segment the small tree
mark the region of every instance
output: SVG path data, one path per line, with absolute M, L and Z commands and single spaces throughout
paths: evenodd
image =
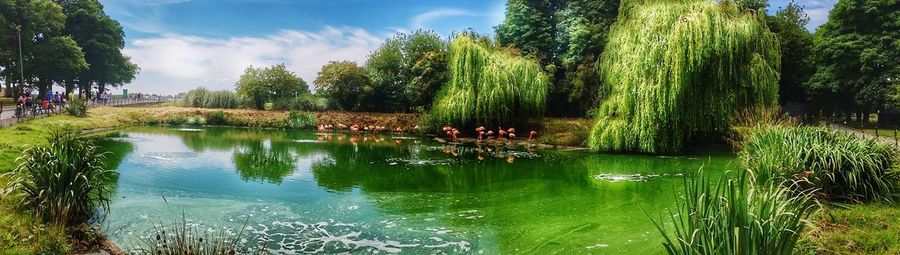
M 329 98 L 332 103 L 345 110 L 355 110 L 360 108 L 360 100 L 364 95 L 373 91 L 371 81 L 365 69 L 361 67 L 354 62 L 348 61 L 332 61 L 323 66 L 315 81 L 317 88 L 317 93 Z
M 249 106 L 258 109 L 263 109 L 266 103 L 278 100 L 287 100 L 309 91 L 307 83 L 286 68 L 285 64 L 281 64 L 270 67 L 264 68 L 257 68 L 251 67 L 247 68 L 236 84 L 237 94 L 245 106 Z

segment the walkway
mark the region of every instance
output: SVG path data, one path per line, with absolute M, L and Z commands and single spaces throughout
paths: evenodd
M 896 146 L 900 147 L 900 141 L 895 139 L 883 136 L 878 136 L 871 134 L 866 133 L 859 130 L 842 125 L 833 123 L 828 123 L 828 127 L 832 129 L 842 131 L 849 132 L 853 134 L 858 138 L 863 139 L 875 139 L 885 144 Z
M 161 97 L 149 97 L 147 98 L 138 99 L 130 98 L 115 98 L 109 99 L 109 101 L 104 103 L 98 102 L 88 102 L 88 107 L 105 106 L 123 106 L 130 105 L 153 104 L 171 101 L 173 99 Z M 39 118 L 61 113 L 39 113 L 33 116 L 29 110 L 27 118 L 16 118 L 15 113 L 16 109 L 15 106 L 3 106 L 0 110 L 0 127 L 5 127 L 10 126 L 18 122 L 33 118 Z

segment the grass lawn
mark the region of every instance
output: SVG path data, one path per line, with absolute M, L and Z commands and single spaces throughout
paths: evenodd
M 803 253 L 810 254 L 882 254 L 886 255 L 900 254 L 900 205 L 875 204 L 867 205 L 853 205 L 846 209 L 836 208 L 830 208 L 820 211 L 815 218 L 815 224 L 818 230 L 811 233 L 804 241 L 814 246 Z

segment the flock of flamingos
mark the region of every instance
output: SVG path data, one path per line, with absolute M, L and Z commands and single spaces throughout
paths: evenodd
M 379 133 L 388 129 L 383 126 L 370 125 L 366 126 L 362 126 L 355 124 L 349 126 L 344 124 L 337 124 L 337 126 L 327 124 L 325 125 L 318 125 L 316 129 L 320 132 L 329 132 L 337 130 L 348 130 L 358 135 L 364 133 Z M 478 141 L 487 140 L 501 140 L 505 139 L 510 140 L 516 140 L 516 129 L 512 128 L 504 129 L 499 126 L 496 134 L 493 130 L 489 130 L 482 126 L 475 129 L 475 133 Z M 458 141 L 461 132 L 456 128 L 450 125 L 446 125 L 441 129 L 447 137 L 454 141 Z M 531 130 L 526 141 L 533 141 L 539 133 L 537 131 Z M 404 129 L 398 126 L 393 131 L 397 133 L 403 133 Z M 419 129 L 419 126 L 414 126 L 415 130 Z

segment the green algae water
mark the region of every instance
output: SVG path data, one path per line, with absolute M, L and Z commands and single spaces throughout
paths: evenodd
M 395 134 L 370 135 L 324 134 L 312 132 L 221 128 L 186 129 L 167 127 L 140 127 L 123 130 L 119 135 L 102 142 L 102 147 L 111 152 L 110 163 L 120 172 L 110 210 L 102 227 L 112 241 L 126 250 L 135 248 L 158 224 L 168 225 L 183 218 L 191 225 L 202 231 L 240 234 L 243 252 L 264 250 L 274 254 L 334 253 L 472 254 L 662 254 L 661 238 L 647 214 L 657 218 L 672 206 L 686 174 L 692 174 L 702 167 L 719 174 L 733 167 L 734 156 L 726 152 L 672 157 L 598 154 L 589 152 L 450 146 L 424 139 Z

